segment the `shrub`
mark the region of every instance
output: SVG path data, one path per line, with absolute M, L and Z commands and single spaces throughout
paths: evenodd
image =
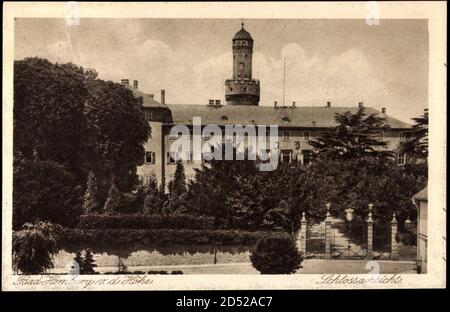
M 298 250 L 293 239 L 289 237 L 270 237 L 266 238 L 263 238 L 259 241 L 255 250 L 251 253 L 250 257 L 253 267 L 263 274 L 292 274 L 296 272 L 301 265 L 303 258 L 302 254 Z
M 13 252 L 13 266 L 24 274 L 40 274 L 44 272 L 49 268 L 53 268 L 52 256 L 58 251 L 56 238 L 52 224 L 48 222 L 39 222 L 35 224 L 26 223 L 22 226 L 21 230 L 13 234 L 13 242 L 12 246 Z
M 141 215 L 137 214 L 119 215 L 99 215 L 93 214 L 91 215 L 83 215 L 80 217 L 79 228 L 84 229 L 160 229 L 164 228 L 175 229 L 213 229 L 213 218 L 203 216 L 183 215 Z
M 409 231 L 405 233 L 397 233 L 396 241 L 403 243 L 406 246 L 416 246 L 417 244 L 417 237 L 416 233 L 412 231 Z
M 82 189 L 74 176 L 61 165 L 55 162 L 49 161 L 23 161 L 14 163 L 13 186 L 13 228 L 18 231 L 25 222 L 31 223 L 39 221 L 47 221 L 67 226 L 75 226 L 82 209 Z

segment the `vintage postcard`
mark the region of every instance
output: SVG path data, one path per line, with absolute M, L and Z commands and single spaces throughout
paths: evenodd
M 286 2 L 174 3 L 6 2 L 3 7 L 3 112 L 2 291 L 320 289 L 439 288 L 446 287 L 446 51 L 446 2 L 383 2 Z M 258 307 L 271 304 L 260 298 L 247 303 Z

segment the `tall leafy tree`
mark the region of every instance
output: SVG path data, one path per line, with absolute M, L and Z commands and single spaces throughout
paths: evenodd
M 190 183 L 188 188 L 186 205 L 189 212 L 196 214 L 203 214 L 211 216 L 215 218 L 217 228 L 225 228 L 231 225 L 233 222 L 232 212 L 226 202 L 229 197 L 235 192 L 239 180 L 249 176 L 254 175 L 258 172 L 255 161 L 246 159 L 238 161 L 226 160 L 220 160 L 213 159 L 208 164 L 203 164 L 201 168 L 196 169 L 195 180 Z
M 380 139 L 384 131 L 388 130 L 389 126 L 385 123 L 385 119 L 380 117 L 375 114 L 366 115 L 364 107 L 360 107 L 357 112 L 353 114 L 348 111 L 341 114 L 336 114 L 335 119 L 337 123 L 336 127 L 329 131 L 319 138 L 310 140 L 310 144 L 314 147 L 319 156 L 330 158 L 351 159 L 360 158 L 366 156 L 384 157 L 388 156 L 392 156 L 392 153 L 386 150 L 387 143 Z
M 427 111 L 424 115 L 411 119 L 415 122 L 412 128 L 412 130 L 408 138 L 402 145 L 402 151 L 408 155 L 407 159 L 413 160 L 413 162 L 426 162 L 428 155 L 428 114 Z
M 47 160 L 57 162 L 65 166 L 83 181 L 84 177 L 82 150 L 84 126 L 83 109 L 88 93 L 86 85 L 88 81 L 95 79 L 97 75 L 94 70 L 86 70 L 73 64 L 53 64 L 45 59 L 37 58 L 25 58 L 14 63 L 14 155 L 20 154 L 26 159 Z
M 103 186 L 102 190 L 109 189 L 108 193 L 111 193 L 111 189 L 116 186 L 123 192 L 129 192 L 138 182 L 136 167 L 144 162 L 144 150 L 143 145 L 148 138 L 150 130 L 149 125 L 144 116 L 142 105 L 142 98 L 135 98 L 130 90 L 119 84 L 109 81 L 95 80 L 88 83 L 88 94 L 84 110 L 84 114 L 86 121 L 87 134 L 85 154 L 89 167 L 94 168 L 99 172 L 95 175 L 103 177 Z

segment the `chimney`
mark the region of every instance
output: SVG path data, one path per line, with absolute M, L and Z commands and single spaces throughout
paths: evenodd
M 275 108 L 279 107 L 277 105 L 277 101 L 274 101 L 274 108 Z
M 127 86 L 129 85 L 129 79 L 122 79 L 121 82 L 122 85 Z
M 138 89 L 138 80 L 134 80 L 133 83 L 133 87 L 134 89 Z
M 209 105 L 210 106 L 214 106 L 214 101 L 215 100 L 211 99 L 210 98 L 208 106 Z
M 383 106 L 381 110 L 382 114 L 386 114 L 386 108 L 384 107 Z
M 294 100 L 292 103 L 292 108 L 295 108 L 296 107 L 296 103 Z
M 161 90 L 161 104 L 163 104 L 164 106 L 165 102 L 165 90 Z
M 428 109 L 424 109 L 424 117 L 428 117 L 429 109 L 427 108 Z
M 329 107 L 327 108 L 331 107 L 331 101 L 327 101 L 327 103 L 326 107 Z
M 364 106 L 363 102 L 359 102 L 358 105 L 359 108 L 362 108 Z
M 220 106 L 221 105 L 221 101 L 219 100 L 215 100 L 215 104 L 216 106 Z

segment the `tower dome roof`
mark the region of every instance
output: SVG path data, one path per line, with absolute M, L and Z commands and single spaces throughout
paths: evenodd
M 253 40 L 249 32 L 248 32 L 244 29 L 244 25 L 242 22 L 242 28 L 234 35 L 233 40 L 240 40 L 244 39 L 245 40 L 249 40 L 253 41 Z

